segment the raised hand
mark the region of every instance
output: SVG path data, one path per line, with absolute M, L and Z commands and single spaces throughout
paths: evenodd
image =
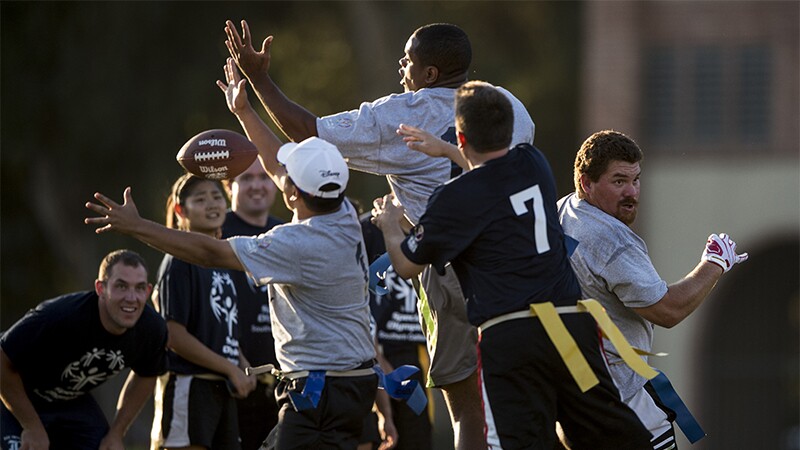
M 242 111 L 252 108 L 248 98 L 246 88 L 247 80 L 241 77 L 237 68 L 233 61 L 233 58 L 227 58 L 226 63 L 223 67 L 226 83 L 224 83 L 218 79 L 216 83 L 225 95 L 227 105 L 230 111 L 235 115 Z
M 139 223 L 143 221 L 133 200 L 130 186 L 124 190 L 123 197 L 123 204 L 120 205 L 104 195 L 100 193 L 95 193 L 94 197 L 99 203 L 86 202 L 85 207 L 99 215 L 101 217 L 93 217 L 85 218 L 84 222 L 89 225 L 95 225 L 99 227 L 94 231 L 99 234 L 109 231 L 115 231 L 126 234 L 131 234 Z
M 273 37 L 269 36 L 263 40 L 261 51 L 256 51 L 252 44 L 252 38 L 247 21 L 241 20 L 242 32 L 241 37 L 232 21 L 226 21 L 225 31 L 227 38 L 225 42 L 231 56 L 236 64 L 248 79 L 260 75 L 267 75 L 269 70 L 271 57 L 270 52 L 270 48 Z
M 715 234 L 711 234 L 708 239 L 702 255 L 702 259 L 713 263 L 719 266 L 723 269 L 723 273 L 727 272 L 736 264 L 746 261 L 749 257 L 748 253 L 736 254 L 736 244 L 725 232 L 719 235 Z

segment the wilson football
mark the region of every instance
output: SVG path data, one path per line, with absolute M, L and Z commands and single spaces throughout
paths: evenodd
M 255 145 L 244 136 L 236 132 L 224 129 L 215 129 L 202 132 L 189 139 L 177 153 L 176 158 L 179 164 L 188 172 L 196 176 L 213 180 L 232 179 L 247 169 L 253 162 L 258 154 Z

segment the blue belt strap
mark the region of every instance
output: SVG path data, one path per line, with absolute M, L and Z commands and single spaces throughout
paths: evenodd
M 420 368 L 410 365 L 404 365 L 399 367 L 390 373 L 385 375 L 379 365 L 376 364 L 373 368 L 379 378 L 379 387 L 383 388 L 390 397 L 400 400 L 404 400 L 409 407 L 416 415 L 420 415 L 427 405 L 427 398 L 420 384 L 415 380 L 409 380 L 408 378 L 418 372 Z
M 379 378 L 379 387 L 383 388 L 390 397 L 405 401 L 415 414 L 419 415 L 425 408 L 427 404 L 427 398 L 422 388 L 416 380 L 407 379 L 419 371 L 417 367 L 410 365 L 403 365 L 385 376 L 379 365 L 375 364 L 372 368 Z M 289 391 L 289 396 L 295 411 L 302 411 L 308 409 L 313 409 L 317 407 L 325 384 L 325 371 L 310 371 L 303 389 L 301 393 Z
M 707 435 L 681 399 L 663 372 L 659 371 L 659 375 L 649 381 L 656 392 L 663 404 L 675 412 L 676 416 L 676 422 L 689 441 L 693 444 Z
M 295 411 L 299 411 L 317 408 L 325 382 L 325 371 L 310 371 L 306 381 L 306 383 L 301 393 L 289 391 L 290 399 L 294 407 Z
M 391 264 L 388 253 L 384 253 L 369 266 L 369 290 L 374 294 L 379 296 L 388 293 L 388 291 L 385 287 L 378 285 L 379 281 L 385 279 L 385 274 Z

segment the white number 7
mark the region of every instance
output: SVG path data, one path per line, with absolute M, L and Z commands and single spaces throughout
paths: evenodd
M 528 213 L 526 202 L 533 199 L 534 235 L 536 246 L 538 253 L 544 253 L 550 250 L 547 233 L 547 227 L 545 213 L 541 191 L 539 185 L 535 185 L 512 195 L 509 198 L 515 212 L 519 216 Z

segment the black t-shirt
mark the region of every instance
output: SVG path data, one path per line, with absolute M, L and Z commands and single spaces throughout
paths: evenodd
M 225 357 L 235 365 L 239 365 L 239 342 L 237 289 L 232 278 L 232 271 L 216 268 L 206 268 L 191 264 L 167 254 L 162 261 L 158 274 L 157 292 L 160 312 L 165 319 L 175 321 L 183 325 L 187 331 L 207 347 L 218 354 Z M 192 363 L 173 352 L 168 351 L 169 370 L 181 374 L 191 374 L 210 373 L 208 369 Z
M 574 304 L 581 294 L 578 282 L 569 262 L 556 207 L 556 189 L 551 169 L 544 155 L 537 149 L 526 143 L 512 148 L 507 155 L 490 161 L 446 183 L 435 190 L 419 223 L 401 245 L 404 254 L 415 264 L 432 264 L 441 274 L 447 262 L 452 262 L 467 301 L 468 319 L 476 326 L 491 318 L 507 313 L 526 309 L 530 303 L 551 302 L 558 306 Z
M 248 223 L 243 220 L 232 211 L 227 211 L 226 218 L 222 228 L 222 238 L 227 238 L 233 236 L 255 236 L 266 232 L 276 226 L 285 223 L 277 218 L 269 215 L 265 226 L 255 226 Z
M 100 320 L 97 294 L 93 290 L 68 294 L 43 302 L 29 312 L 6 332 L 0 340 L 0 345 L 22 378 L 28 395 L 33 402 L 68 400 L 73 399 L 93 389 L 128 367 L 141 376 L 149 377 L 163 374 L 166 370 L 166 351 L 167 331 L 165 322 L 151 306 L 147 305 L 135 326 L 121 335 L 115 335 L 106 331 Z
M 256 286 L 252 279 L 244 272 L 238 271 L 231 271 L 231 276 L 237 288 L 239 311 L 239 329 L 240 335 L 239 342 L 241 350 L 252 366 L 271 364 L 278 365 L 275 354 L 274 341 L 272 336 L 267 286 Z M 228 211 L 222 230 L 222 237 L 227 238 L 233 236 L 253 236 L 262 234 L 283 222 L 272 216 L 268 217 L 267 223 L 265 227 L 254 226 L 244 221 L 232 211 Z

